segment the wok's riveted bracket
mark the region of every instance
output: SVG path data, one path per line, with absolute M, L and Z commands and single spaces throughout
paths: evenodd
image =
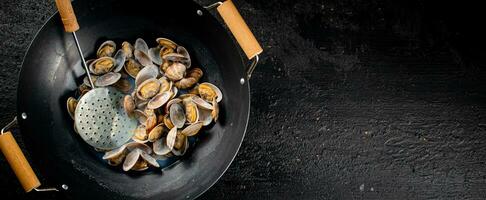
M 17 125 L 17 117 L 14 117 L 12 121 L 11 121 L 2 128 L 0 132 L 0 135 L 3 135 L 7 133 L 12 128 L 16 125 Z M 59 192 L 59 190 L 58 189 L 54 187 L 44 188 L 39 188 L 37 187 L 32 189 L 37 192 L 50 192 L 54 191 L 55 192 Z M 68 186 L 66 184 L 62 184 L 61 187 L 64 190 L 68 190 Z M 21 116 L 23 120 L 27 119 L 27 117 L 26 113 L 22 113 Z
M 246 77 L 243 77 L 240 80 L 240 84 L 243 85 L 245 84 L 245 78 L 248 80 L 251 78 L 252 74 L 256 67 L 259 61 L 259 56 L 261 52 L 261 48 L 256 40 L 253 41 L 257 43 L 258 47 L 255 49 L 249 50 L 257 53 L 251 54 L 253 53 L 248 54 L 247 49 L 246 49 L 242 46 L 243 49 L 249 58 L 250 58 L 251 62 L 247 68 L 246 71 Z M 205 6 L 203 6 L 205 9 L 210 10 L 218 7 L 224 4 L 222 3 L 224 2 L 215 2 L 215 3 Z M 203 16 L 203 12 L 201 10 L 197 10 L 196 13 L 199 16 Z M 235 12 L 236 12 L 239 17 L 240 15 L 236 10 L 235 8 Z M 246 23 L 242 22 L 247 29 L 246 24 Z M 254 36 L 250 33 L 252 37 Z M 241 45 L 240 41 L 238 41 L 240 44 Z M 231 31 L 231 27 L 229 27 L 230 29 Z M 257 49 L 260 48 L 259 50 Z

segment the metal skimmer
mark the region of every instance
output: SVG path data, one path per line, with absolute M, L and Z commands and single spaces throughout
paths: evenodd
M 81 97 L 77 105 L 75 112 L 75 124 L 77 131 L 84 141 L 96 148 L 106 150 L 114 149 L 126 143 L 133 135 L 133 130 L 137 127 L 137 123 L 136 119 L 130 118 L 123 109 L 123 104 L 122 104 L 124 95 L 116 89 L 109 87 L 105 88 L 97 88 L 93 89 Z

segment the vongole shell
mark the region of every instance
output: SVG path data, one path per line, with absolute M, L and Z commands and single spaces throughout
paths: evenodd
M 161 138 L 164 132 L 164 128 L 163 124 L 158 124 L 160 125 L 155 126 L 150 132 L 148 136 L 148 140 L 151 142 L 154 142 L 160 138 Z
M 149 56 L 144 52 L 140 50 L 136 49 L 134 52 L 134 56 L 135 58 L 141 65 L 146 66 L 153 65 L 153 63 Z
M 92 74 L 97 75 L 101 75 L 110 72 L 115 66 L 115 59 L 114 59 L 110 57 L 101 57 L 92 62 L 89 66 L 89 69 Z
M 148 65 L 150 66 L 145 67 L 139 71 L 139 72 L 135 78 L 135 86 L 137 87 L 146 80 L 151 79 L 157 78 L 159 72 L 156 66 L 152 65 Z
M 153 143 L 153 152 L 157 155 L 166 155 L 170 153 L 171 151 L 171 149 L 167 146 L 167 142 L 166 137 L 161 137 Z
M 163 121 L 165 126 L 169 129 L 172 129 L 174 126 L 170 119 L 169 114 L 166 114 L 164 117 Z
M 167 79 L 164 75 L 163 77 L 159 78 L 160 83 L 161 81 L 161 86 L 159 92 L 160 95 L 162 93 L 168 91 L 172 89 L 172 83 L 174 82 L 167 80 Z
M 165 76 L 170 80 L 173 81 L 177 81 L 182 79 L 183 78 L 184 78 L 186 72 L 186 68 L 183 64 L 175 62 L 167 68 L 165 72 Z
M 140 124 L 145 124 L 147 120 L 147 116 L 144 111 L 137 109 L 133 111 L 134 115 Z
M 130 170 L 137 171 L 144 171 L 148 169 L 149 168 L 148 163 L 147 161 L 140 156 L 139 157 L 136 163 L 135 164 Z
M 142 150 L 138 149 L 134 149 L 134 150 L 127 154 L 127 155 L 123 164 L 123 169 L 124 171 L 128 171 L 134 167 L 138 160 L 142 152 Z
M 114 57 L 115 61 L 115 69 L 114 67 L 113 72 L 117 72 L 121 71 L 121 70 L 124 66 L 126 60 L 126 56 L 121 48 L 120 50 L 118 50 Z
M 181 131 L 181 135 L 182 134 L 186 136 L 193 136 L 197 134 L 201 129 L 203 125 L 203 122 L 198 122 L 194 123 L 188 126 Z
M 146 131 L 149 132 L 157 125 L 157 116 L 154 114 L 150 115 L 149 116 L 148 114 L 147 119 L 145 123 Z
M 132 58 L 133 56 L 134 47 L 129 42 L 125 41 L 122 44 L 121 50 L 122 50 L 126 58 Z
M 116 49 L 116 45 L 114 41 L 108 40 L 101 44 L 97 51 L 97 56 L 98 58 L 105 57 L 112 57 Z
M 185 113 L 183 107 L 178 103 L 174 103 L 176 104 L 172 104 L 169 109 L 169 113 L 170 119 L 174 126 L 178 128 L 182 128 L 184 126 L 186 119 Z
M 124 78 L 120 78 L 117 82 L 112 85 L 114 87 L 123 93 L 127 94 L 128 93 L 131 91 L 132 87 L 132 85 L 129 80 L 128 80 Z
M 189 54 L 187 50 L 182 46 L 178 46 L 176 50 L 176 52 L 184 56 L 186 59 L 183 61 L 182 62 L 186 67 L 188 70 L 191 66 L 191 59 Z
M 180 103 L 183 101 L 179 98 L 175 98 L 173 99 L 168 102 L 167 103 L 165 107 L 165 113 L 169 113 L 171 111 L 169 110 L 171 105 L 175 103 Z
M 134 133 L 132 139 L 137 142 L 140 143 L 146 143 L 148 140 L 148 136 L 146 128 L 144 125 L 139 125 L 134 131 Z
M 178 81 L 174 84 L 177 88 L 182 89 L 187 89 L 193 87 L 200 79 L 203 75 L 203 73 L 201 69 L 199 68 L 188 69 L 186 76 L 182 79 Z
M 132 58 L 129 58 L 125 64 L 124 66 L 125 70 L 131 77 L 136 78 L 139 72 L 143 67 L 139 62 Z
M 156 167 L 160 167 L 155 158 L 154 158 L 147 153 L 143 151 L 142 151 L 140 155 L 141 157 L 142 158 L 149 164 L 152 166 Z
M 199 122 L 202 122 L 203 124 L 203 126 L 207 126 L 207 125 L 211 124 L 211 123 L 213 120 L 211 113 L 212 111 L 210 110 L 199 108 Z
M 186 102 L 184 102 L 185 113 L 187 122 L 189 123 L 193 123 L 197 122 L 199 118 L 199 114 L 197 106 L 193 101 L 192 103 L 192 98 L 188 98 L 190 99 Z
M 167 92 L 164 92 L 155 96 L 148 102 L 147 107 L 147 108 L 152 109 L 156 109 L 160 107 L 169 101 L 169 100 L 171 96 L 172 95 L 170 91 L 165 91 Z
M 128 115 L 129 116 L 133 116 L 133 113 L 135 109 L 135 102 L 132 96 L 131 95 L 127 95 L 124 97 L 123 106 L 125 111 Z
M 133 151 L 135 149 L 139 149 L 149 154 L 153 153 L 152 152 L 152 148 L 151 148 L 147 145 L 142 143 L 134 142 L 130 142 L 126 144 L 125 144 L 128 151 Z
M 135 42 L 134 49 L 134 50 L 138 50 L 144 52 L 146 54 L 147 54 L 149 49 L 147 44 L 143 39 L 139 38 L 137 38 Z
M 183 64 L 184 65 L 185 65 L 187 61 L 187 57 L 186 57 L 183 55 L 179 53 L 170 53 L 165 55 L 161 58 L 165 61 L 178 62 L 179 62 Z
M 83 79 L 83 84 L 85 84 L 87 86 L 91 87 L 91 83 L 89 81 L 89 77 L 87 76 L 86 75 Z M 91 78 L 93 82 L 94 84 L 99 76 L 95 75 L 91 75 Z
M 107 152 L 106 151 L 103 157 L 101 157 L 109 162 L 107 163 L 113 166 L 117 166 L 121 164 L 125 158 L 128 152 L 126 148 L 126 145 L 123 145 L 120 147 Z
M 178 131 L 177 132 L 177 127 L 173 127 L 168 133 L 166 138 L 166 142 L 167 146 L 170 150 L 174 149 L 174 146 L 176 142 L 177 133 Z
M 218 120 L 219 116 L 219 106 L 217 101 L 215 100 L 217 99 L 213 99 L 212 105 L 213 103 L 213 108 L 211 112 L 211 116 L 215 122 Z
M 148 55 L 152 62 L 156 64 L 156 65 L 160 65 L 164 62 L 163 61 L 160 54 L 161 49 L 158 47 L 153 47 L 155 48 L 150 48 L 148 52 Z
M 72 97 L 69 97 L 67 100 L 67 109 L 68 113 L 73 120 L 74 120 L 74 115 L 78 102 L 79 101 Z
M 165 74 L 167 70 L 167 68 L 173 64 L 173 62 L 171 61 L 163 60 L 163 63 L 161 64 L 159 70 L 160 68 L 161 73 L 164 73 Z
M 98 87 L 103 87 L 111 85 L 116 83 L 121 78 L 121 74 L 119 73 L 113 72 L 109 72 L 105 74 L 104 74 L 97 78 L 94 84 Z
M 177 45 L 176 43 L 169 39 L 165 38 L 157 38 L 156 41 L 159 45 L 161 47 L 166 47 L 174 49 L 176 49 Z
M 187 136 L 184 135 L 179 132 L 178 132 L 176 136 L 176 141 L 174 145 L 174 148 L 172 149 L 172 153 L 177 156 L 181 156 L 184 155 L 187 150 L 189 146 L 188 140 Z
M 204 100 L 200 97 L 196 95 L 192 96 L 192 101 L 200 108 L 208 110 L 212 110 L 213 108 L 213 106 L 211 104 Z
M 164 47 L 161 47 L 159 53 L 159 55 L 162 61 L 164 61 L 163 58 L 163 56 L 168 55 L 166 54 L 174 53 L 175 49 L 173 48 L 167 47 L 168 46 Z
M 213 102 L 212 101 L 215 97 L 218 103 L 219 102 L 221 101 L 223 97 L 222 93 L 219 88 L 212 84 L 207 82 L 206 82 L 198 85 L 198 92 L 200 96 L 200 97 L 209 102 Z
M 161 85 L 159 80 L 154 78 L 152 78 L 147 80 L 146 80 L 139 85 L 137 89 L 137 93 L 136 94 L 139 99 L 143 100 L 147 100 L 153 97 L 159 92 L 160 86 Z

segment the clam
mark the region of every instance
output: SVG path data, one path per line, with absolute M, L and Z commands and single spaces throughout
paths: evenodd
M 184 135 L 179 132 L 178 132 L 176 137 L 176 141 L 174 145 L 174 148 L 172 149 L 172 153 L 177 156 L 180 156 L 184 155 L 187 150 L 189 146 L 189 144 L 187 136 Z
M 139 62 L 132 58 L 129 58 L 125 64 L 124 66 L 125 70 L 131 77 L 135 78 L 139 72 L 143 67 Z
M 135 86 L 137 87 L 143 82 L 149 79 L 153 79 L 158 77 L 159 72 L 156 66 L 152 65 L 148 65 L 150 66 L 145 67 L 139 71 L 139 72 L 135 78 Z
M 184 78 L 186 72 L 186 68 L 183 64 L 175 62 L 167 68 L 165 72 L 166 77 L 170 80 L 173 81 L 177 81 L 182 79 L 183 78 Z
M 164 72 L 162 73 L 166 73 L 168 67 L 174 63 L 171 61 L 164 60 L 162 64 L 161 63 L 159 70 L 160 68 L 161 73 Z
M 153 152 L 157 155 L 165 155 L 171 152 L 171 148 L 170 150 L 168 146 L 167 147 L 167 142 L 166 137 L 161 137 L 163 138 L 160 138 L 153 143 Z
M 153 153 L 152 152 L 152 147 L 151 149 L 148 145 L 141 143 L 134 142 L 130 142 L 126 144 L 125 144 L 128 151 L 132 151 L 136 149 L 142 150 L 143 151 L 149 154 Z
M 137 89 L 137 93 L 136 94 L 139 99 L 143 100 L 147 100 L 153 97 L 159 92 L 160 86 L 161 85 L 159 80 L 154 78 L 152 78 L 147 80 L 146 80 L 139 85 Z
M 123 67 L 125 63 L 126 59 L 126 55 L 124 54 L 122 49 L 118 50 L 114 57 L 115 61 L 115 68 L 112 70 L 115 72 L 119 72 Z
M 120 91 L 126 94 L 130 92 L 132 88 L 132 86 L 129 80 L 128 80 L 124 78 L 120 78 L 117 82 L 112 85 L 114 87 Z
M 148 166 L 148 162 L 144 159 L 139 156 L 139 158 L 135 164 L 131 169 L 131 170 L 136 171 L 144 171 L 148 169 L 149 168 Z
M 134 167 L 138 160 L 141 154 L 142 150 L 138 149 L 135 149 L 129 153 L 128 154 L 125 159 L 124 163 L 123 164 L 123 169 L 124 171 L 128 171 Z
M 147 108 L 152 109 L 156 109 L 160 107 L 169 101 L 170 98 L 172 94 L 168 91 L 167 91 L 165 92 L 164 92 L 155 96 L 148 102 L 147 107 Z
M 185 65 L 188 61 L 187 57 L 184 56 L 184 55 L 177 53 L 170 53 L 165 55 L 161 58 L 165 61 L 179 62 Z M 186 67 L 187 69 L 187 66 Z
M 124 98 L 123 105 L 125 112 L 130 116 L 132 116 L 135 109 L 135 103 L 133 97 L 129 95 L 126 95 Z
M 210 124 L 213 120 L 211 113 L 212 112 L 211 110 L 203 109 L 200 108 L 199 111 L 199 122 L 202 122 L 204 127 L 205 126 L 206 126 Z
M 146 113 L 138 109 L 137 109 L 133 111 L 134 115 L 139 122 L 141 124 L 145 124 L 145 123 L 147 120 L 147 115 L 145 114 Z
M 197 134 L 201 129 L 203 125 L 203 122 L 198 122 L 194 123 L 188 126 L 181 131 L 181 135 L 182 134 L 186 136 L 193 136 Z
M 183 101 L 179 98 L 175 98 L 173 99 L 168 102 L 167 103 L 165 107 L 165 113 L 169 113 L 169 109 L 172 104 L 176 103 L 180 103 Z
M 169 114 L 166 114 L 163 119 L 164 124 L 168 129 L 172 129 L 174 126 L 170 119 Z
M 170 40 L 166 38 L 157 38 L 156 41 L 159 45 L 159 46 L 164 47 L 173 48 L 171 49 L 176 49 L 177 45 L 176 43 L 171 40 Z
M 125 158 L 127 154 L 127 152 L 126 145 L 124 145 L 120 147 L 107 152 L 105 152 L 104 156 L 101 158 L 108 161 L 108 165 L 109 164 L 113 166 L 117 166 L 121 164 Z
M 178 89 L 174 86 L 174 88 L 173 86 L 171 91 L 172 93 L 172 97 L 170 98 L 172 98 L 176 97 L 178 93 Z
M 219 88 L 212 84 L 207 82 L 206 82 L 198 85 L 198 92 L 201 97 L 202 98 L 207 101 L 211 103 L 213 99 L 216 99 L 218 103 L 219 102 L 223 99 L 222 93 L 219 89 Z
M 182 61 L 185 66 L 189 69 L 191 65 L 191 59 L 189 54 L 187 50 L 182 46 L 178 46 L 176 50 L 177 53 L 184 56 L 186 60 Z
M 158 47 L 153 47 L 155 48 L 150 48 L 148 52 L 148 55 L 149 57 L 152 61 L 153 62 L 158 65 L 161 65 L 163 61 L 162 60 L 160 53 L 161 49 Z
M 67 110 L 71 118 L 74 120 L 74 114 L 76 109 L 77 103 L 78 105 L 78 100 L 74 99 L 76 98 L 70 97 L 67 100 Z
M 136 39 L 134 47 L 135 51 L 138 50 L 144 52 L 146 54 L 147 54 L 149 49 L 147 44 L 143 39 L 139 38 L 137 39 Z
M 135 58 L 141 65 L 146 66 L 153 65 L 152 61 L 148 55 L 147 54 L 147 53 L 137 49 L 135 49 L 134 54 Z
M 172 81 L 168 81 L 166 77 L 163 77 L 159 78 L 160 83 L 161 81 L 161 86 L 159 91 L 159 95 L 160 94 L 167 91 L 171 90 L 172 86 Z
M 104 74 L 96 79 L 95 83 L 95 86 L 99 87 L 103 87 L 108 86 L 114 84 L 121 78 L 121 74 L 119 73 L 113 72 L 109 72 L 105 74 Z
M 183 108 L 179 103 L 175 103 L 170 106 L 169 112 L 169 116 L 171 121 L 174 125 L 174 126 L 178 128 L 182 128 L 184 126 L 186 119 L 185 113 Z
M 198 109 L 196 104 L 193 101 L 192 103 L 192 99 L 188 99 L 190 100 L 186 102 L 184 102 L 185 113 L 187 121 L 187 122 L 192 123 L 194 123 L 198 121 L 199 115 Z
M 162 61 L 163 61 L 162 57 L 168 54 L 173 53 L 174 53 L 175 49 L 174 51 L 174 48 L 172 48 L 165 46 L 166 47 L 162 47 L 159 52 L 159 55 Z
M 194 68 L 188 70 L 185 77 L 182 79 L 178 81 L 174 84 L 177 88 L 182 89 L 187 89 L 192 87 L 199 81 L 203 74 L 202 70 L 199 68 Z
M 146 128 L 144 125 L 140 125 L 135 129 L 134 130 L 134 134 L 132 138 L 135 141 L 139 143 L 146 143 L 148 140 L 148 136 Z
M 141 157 L 142 158 L 149 164 L 152 166 L 156 167 L 160 167 L 155 158 L 154 158 L 147 153 L 143 151 L 142 151 L 140 155 Z
M 152 130 L 157 124 L 157 116 L 154 114 L 150 115 L 149 116 L 148 114 L 147 119 L 145 123 L 146 131 L 148 132 Z
M 175 127 L 171 129 L 167 135 L 166 140 L 167 147 L 171 150 L 173 149 L 176 142 L 177 132 L 177 127 Z
M 160 124 L 156 126 L 149 132 L 148 139 L 150 142 L 154 142 L 160 138 L 162 137 L 164 129 L 163 124 Z
M 83 84 L 85 84 L 87 86 L 91 87 L 91 82 L 90 84 L 88 76 L 85 76 L 83 79 Z M 93 85 L 96 81 L 96 79 L 100 76 L 92 75 L 91 74 L 91 78 L 93 82 Z
M 133 56 L 134 47 L 128 42 L 126 41 L 125 40 L 122 44 L 121 50 L 122 50 L 126 58 L 132 58 Z
M 97 75 L 101 75 L 111 71 L 115 66 L 115 59 L 114 59 L 110 57 L 101 57 L 92 62 L 89 66 L 89 69 L 91 73 Z
M 211 104 L 204 100 L 200 97 L 196 95 L 192 96 L 192 101 L 200 108 L 208 110 L 212 110 L 213 108 L 213 106 Z
M 211 117 L 214 119 L 215 123 L 218 119 L 219 115 L 219 106 L 217 101 L 215 100 L 217 99 L 213 99 L 212 105 L 213 103 L 213 108 L 211 112 Z
M 111 57 L 114 53 L 116 49 L 116 45 L 114 41 L 109 40 L 103 43 L 102 43 L 98 49 L 96 54 L 98 58 L 105 57 Z

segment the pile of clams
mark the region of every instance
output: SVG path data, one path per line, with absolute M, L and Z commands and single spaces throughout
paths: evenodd
M 200 68 L 191 66 L 191 57 L 185 48 L 166 38 L 157 38 L 155 47 L 150 48 L 144 40 L 139 38 L 132 44 L 126 41 L 122 43 L 120 49 L 112 40 L 102 43 L 96 52 L 96 59 L 87 60 L 87 64 L 95 87 L 113 87 L 126 94 L 121 103 L 125 111 L 129 116 L 137 119 L 138 127 L 130 132 L 132 139 L 127 143 L 117 148 L 104 152 L 103 158 L 111 166 L 122 166 L 123 171 L 144 171 L 151 167 L 156 168 L 161 167 L 157 161 L 167 159 L 171 157 L 184 155 L 190 146 L 189 139 L 197 135 L 203 128 L 218 120 L 219 112 L 219 104 L 223 97 L 221 90 L 216 86 L 208 82 L 199 83 L 204 73 Z M 78 89 L 77 98 L 71 97 L 67 98 L 67 109 L 70 116 L 74 119 L 74 113 L 79 98 L 91 89 L 87 75 Z

